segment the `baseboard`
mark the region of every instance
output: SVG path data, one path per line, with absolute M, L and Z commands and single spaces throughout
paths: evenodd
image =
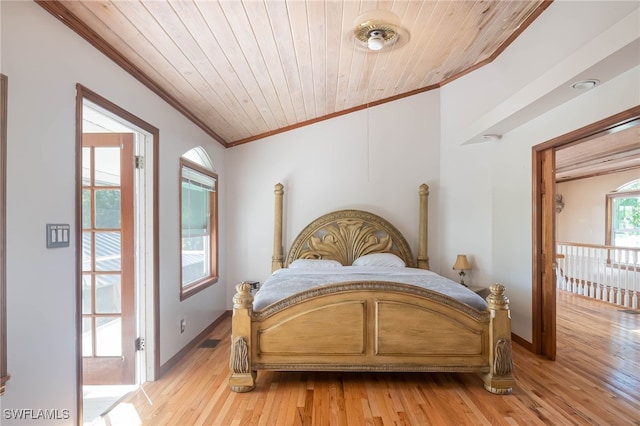
M 533 352 L 533 348 L 532 343 L 531 343 L 527 341 L 523 338 L 513 333 L 511 335 L 511 340 L 521 346 L 527 350 L 531 352 Z
M 161 377 L 179 363 L 182 358 L 193 349 L 197 347 L 224 319 L 231 315 L 231 311 L 226 311 L 212 323 L 179 351 L 170 359 L 160 367 L 159 377 Z

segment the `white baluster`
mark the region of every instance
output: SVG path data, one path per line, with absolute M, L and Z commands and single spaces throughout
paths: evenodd
M 568 253 L 567 251 L 568 247 L 564 245 L 561 247 L 561 251 L 564 256 L 564 259 L 560 259 L 562 260 L 562 289 L 565 290 L 567 289 L 568 271 Z
M 573 254 L 573 264 L 571 267 L 572 274 L 571 275 L 573 278 L 573 284 L 571 287 L 571 291 L 574 293 L 578 293 L 578 286 L 580 282 L 580 247 L 575 246 L 573 249 L 574 253 Z
M 611 249 L 607 249 L 607 263 L 605 264 L 604 273 L 605 288 L 603 290 L 606 296 L 604 300 L 607 302 L 613 302 L 613 287 L 611 284 L 611 263 L 613 262 L 613 258 L 611 255 Z
M 606 251 L 600 251 L 600 256 L 598 264 L 598 299 L 606 301 L 606 296 L 607 298 L 606 292 L 605 281 L 606 283 L 605 275 L 606 271 L 605 267 L 606 267 Z
M 620 273 L 620 251 L 617 249 L 613 249 L 613 257 L 611 265 L 611 292 L 613 296 L 611 303 L 615 304 L 619 304 L 619 288 L 621 276 Z
M 598 249 L 594 248 L 591 257 L 590 255 L 589 270 L 590 268 L 589 274 L 589 278 L 591 283 L 589 287 L 589 292 L 588 296 L 591 298 L 597 297 L 595 295 L 595 291 L 598 280 L 597 277 L 597 267 Z
M 597 281 L 595 272 L 596 266 L 596 262 L 597 248 L 589 249 L 588 270 L 588 279 L 589 283 L 587 296 L 593 298 L 594 296 L 594 287 Z
M 575 279 L 576 273 L 573 268 L 574 263 L 575 263 L 574 259 L 575 255 L 574 250 L 575 252 L 575 246 L 570 246 L 566 248 L 568 252 L 567 255 L 567 276 L 569 280 L 567 283 L 567 291 L 573 292 L 573 283 Z
M 632 295 L 630 305 L 631 309 L 638 309 L 638 293 L 640 285 L 640 251 L 634 250 L 632 253 L 630 265 L 631 271 L 631 282 L 629 287 L 632 291 Z
M 576 247 L 575 266 L 574 271 L 575 269 L 575 278 L 574 293 L 580 294 L 580 290 L 582 277 L 582 263 L 581 259 L 582 259 L 583 247 Z
M 601 249 L 597 249 L 594 255 L 594 269 L 593 273 L 594 291 L 593 297 L 599 300 L 601 296 L 600 292 L 599 267 L 600 269 Z
M 556 288 L 562 290 L 562 268 L 562 246 L 559 244 L 557 244 L 556 249 L 556 266 L 555 270 L 556 276 Z
M 622 282 L 620 284 L 622 296 L 621 294 L 621 305 L 625 307 L 629 307 L 629 285 L 631 269 L 631 261 L 630 257 L 631 255 L 631 251 L 625 249 L 624 254 L 624 265 L 625 265 Z
M 581 277 L 579 289 L 579 294 L 586 295 L 586 291 L 588 278 L 588 264 L 589 248 L 583 246 L 582 250 L 582 254 L 580 259 L 581 265 Z

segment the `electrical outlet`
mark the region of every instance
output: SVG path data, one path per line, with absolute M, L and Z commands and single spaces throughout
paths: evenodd
M 180 321 L 180 333 L 183 334 L 186 328 L 186 319 L 184 318 L 183 317 Z

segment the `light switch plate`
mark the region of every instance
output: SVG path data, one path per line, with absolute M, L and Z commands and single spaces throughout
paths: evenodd
M 70 224 L 46 224 L 46 238 L 47 248 L 69 247 L 70 233 Z

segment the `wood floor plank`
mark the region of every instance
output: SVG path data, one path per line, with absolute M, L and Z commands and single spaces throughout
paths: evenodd
M 516 384 L 511 395 L 497 396 L 486 391 L 480 378 L 473 374 L 430 373 L 282 372 L 259 372 L 255 391 L 241 394 L 231 392 L 228 387 L 228 358 L 230 350 L 230 317 L 221 321 L 208 338 L 221 339 L 215 348 L 195 348 L 170 371 L 157 381 L 143 384 L 143 389 L 133 393 L 120 403 L 134 406 L 142 425 L 325 425 L 571 425 L 640 425 L 640 314 L 629 313 L 620 307 L 559 291 L 557 302 L 557 360 L 551 361 L 536 356 L 516 344 L 513 349 Z

